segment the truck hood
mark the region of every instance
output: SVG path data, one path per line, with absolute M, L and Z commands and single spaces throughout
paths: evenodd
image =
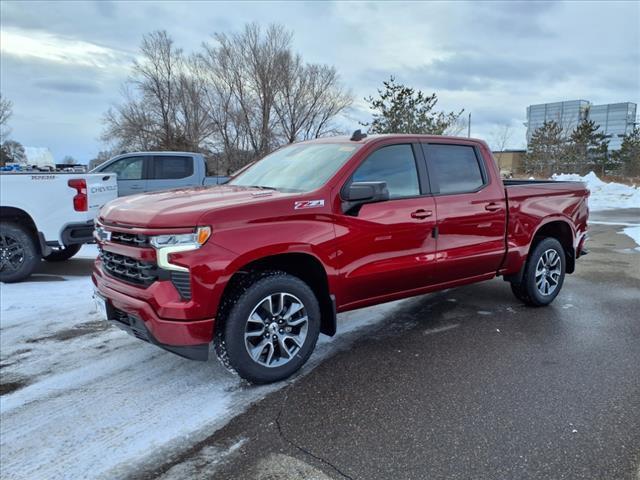
M 197 226 L 199 218 L 205 213 L 216 209 L 252 203 L 264 202 L 292 194 L 256 188 L 223 185 L 219 186 L 186 188 L 147 193 L 119 198 L 110 202 L 104 206 L 100 214 L 100 220 L 108 224 L 152 228 L 166 228 L 189 227 Z

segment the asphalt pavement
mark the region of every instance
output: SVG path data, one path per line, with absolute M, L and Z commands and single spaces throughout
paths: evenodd
M 640 250 L 616 225 L 593 225 L 590 230 L 589 255 L 579 260 L 576 273 L 567 277 L 562 292 L 549 308 L 524 307 L 512 295 L 508 284 L 500 279 L 412 299 L 367 332 L 360 332 L 343 350 L 248 409 L 202 443 L 153 470 L 135 475 L 143 478 L 327 479 L 640 479 Z M 593 218 L 640 224 L 640 210 L 626 210 Z

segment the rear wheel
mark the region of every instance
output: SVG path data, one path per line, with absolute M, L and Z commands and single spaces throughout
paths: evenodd
M 40 260 L 40 253 L 33 235 L 24 227 L 16 223 L 4 222 L 0 224 L 0 281 L 7 283 L 16 282 L 23 280 L 30 276 L 37 266 Z
M 521 282 L 511 284 L 512 291 L 518 299 L 531 306 L 544 306 L 550 304 L 560 292 L 564 280 L 566 265 L 564 249 L 558 240 L 554 238 L 545 238 L 534 247 L 529 256 Z
M 53 250 L 53 252 L 42 259 L 51 262 L 56 262 L 65 261 L 71 258 L 79 252 L 81 248 L 82 244 L 74 244 L 68 246 Z
M 312 353 L 318 338 L 320 327 L 320 310 L 318 302 L 313 292 L 306 283 L 294 276 L 276 271 L 253 274 L 225 300 L 225 305 L 221 309 L 221 327 L 216 334 L 215 345 L 216 352 L 223 363 L 249 382 L 257 384 L 269 383 L 285 379 L 302 367 Z

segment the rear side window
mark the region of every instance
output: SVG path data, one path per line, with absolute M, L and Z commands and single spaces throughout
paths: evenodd
M 470 146 L 452 145 L 438 145 L 430 144 L 423 146 L 425 150 L 430 171 L 430 175 L 434 176 L 441 194 L 471 192 L 476 190 L 484 185 L 484 180 L 479 162 L 474 148 Z
M 369 182 L 386 181 L 390 198 L 400 198 L 420 195 L 420 191 L 415 159 L 411 145 L 406 144 L 383 147 L 371 154 L 358 168 L 352 178 L 352 182 Z
M 139 156 L 137 157 L 129 157 L 120 159 L 107 166 L 101 171 L 113 173 L 116 173 L 119 180 L 138 180 L 142 179 L 144 157 Z
M 191 157 L 179 156 L 154 156 L 152 160 L 151 171 L 151 179 L 179 179 L 191 176 L 193 173 L 193 162 Z

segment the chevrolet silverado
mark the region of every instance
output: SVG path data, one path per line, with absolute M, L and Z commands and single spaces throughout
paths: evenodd
M 311 355 L 320 333 L 335 335 L 336 313 L 503 276 L 518 299 L 533 307 L 549 305 L 560 292 L 566 273 L 574 272 L 576 260 L 585 253 L 589 193 L 584 184 L 576 182 L 502 180 L 490 150 L 484 141 L 466 138 L 417 135 L 366 136 L 357 130 L 353 136 L 317 139 L 283 147 L 237 174 L 226 185 L 178 189 L 121 198 L 104 206 L 97 220 L 95 235 L 100 248 L 93 275 L 96 303 L 107 319 L 137 337 L 189 359 L 206 360 L 211 344 L 224 364 L 252 383 L 266 383 L 284 379 L 299 369 Z

